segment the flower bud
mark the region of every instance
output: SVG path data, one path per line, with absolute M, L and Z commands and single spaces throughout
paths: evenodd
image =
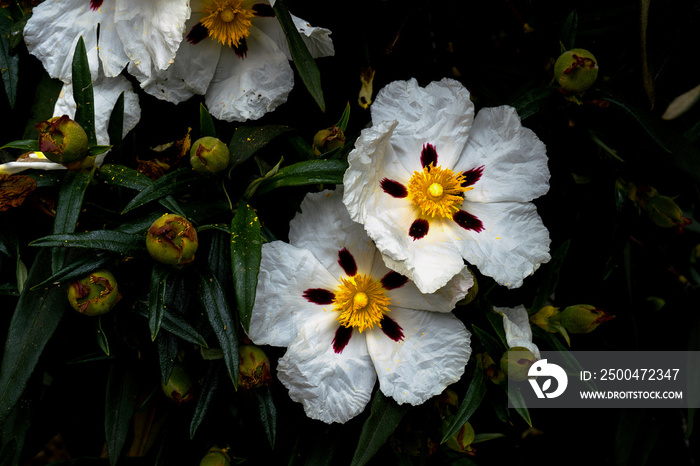
M 457 411 L 459 407 L 458 400 L 459 402 L 457 393 L 447 387 L 440 395 L 435 398 L 435 407 L 436 407 L 441 419 L 445 419 L 450 417 L 454 415 Z
M 199 466 L 230 466 L 231 464 L 230 456 L 228 454 L 228 448 L 223 449 L 216 447 L 212 447 L 208 452 L 202 459 Z
M 505 352 L 500 362 L 500 367 L 510 380 L 517 381 L 525 381 L 528 377 L 528 372 L 530 368 L 537 360 L 533 353 L 525 347 L 512 347 Z
M 226 169 L 229 164 L 230 158 L 229 148 L 218 138 L 206 136 L 195 141 L 190 150 L 190 162 L 193 169 L 198 173 L 204 175 L 209 175 L 218 173 Z
M 112 273 L 106 270 L 98 270 L 83 278 L 70 283 L 67 289 L 67 294 L 70 305 L 76 310 L 84 314 L 91 316 L 96 316 L 106 313 L 112 309 L 119 299 L 118 286 L 115 278 Z
M 343 147 L 345 143 L 345 139 L 343 131 L 338 127 L 334 126 L 332 127 L 318 131 L 314 137 L 313 142 L 313 148 L 315 156 L 319 156 L 334 149 Z
M 195 229 L 188 220 L 180 216 L 173 214 L 165 214 L 154 222 L 149 229 L 147 233 L 146 244 L 148 252 L 154 260 L 167 265 L 178 266 L 182 266 L 193 261 L 195 253 L 198 247 L 198 237 Z
M 570 346 L 570 339 L 566 329 L 561 323 L 561 312 L 556 308 L 552 306 L 546 306 L 530 317 L 530 321 L 544 330 L 553 333 L 560 333 L 565 339 L 568 345 Z
M 471 444 L 475 438 L 475 433 L 473 428 L 469 422 L 466 422 L 460 429 L 460 430 L 447 440 L 446 443 L 449 448 L 460 453 L 466 453 L 473 455 L 475 451 Z
M 499 384 L 505 380 L 506 376 L 504 372 L 500 368 L 491 357 L 489 354 L 484 352 L 477 354 L 477 358 L 481 360 L 482 366 L 485 374 L 494 384 Z
M 601 309 L 597 309 L 594 305 L 578 305 L 570 306 L 564 309 L 561 314 L 561 323 L 570 333 L 589 333 L 602 323 L 614 318 L 614 316 Z
M 676 226 L 681 228 L 691 223 L 691 220 L 682 215 L 682 211 L 672 198 L 661 195 L 657 195 L 652 197 L 647 201 L 646 206 L 647 213 L 652 222 L 661 227 L 668 228 Z
M 244 389 L 250 389 L 265 386 L 269 386 L 272 380 L 270 369 L 270 362 L 263 350 L 256 346 L 252 345 L 241 345 L 239 348 L 239 375 L 238 386 Z
M 68 117 L 68 114 L 63 116 L 50 118 L 49 120 L 37 124 L 35 128 L 39 130 L 39 150 L 50 160 L 54 162 L 66 165 L 73 163 L 84 158 L 88 153 L 88 141 L 87 134 L 79 124 Z
M 161 386 L 164 393 L 168 398 L 172 400 L 178 405 L 193 399 L 193 383 L 191 378 L 181 365 L 176 363 L 173 367 L 169 378 L 167 382 L 161 381 Z
M 598 64 L 596 58 L 588 51 L 584 49 L 573 49 L 563 53 L 555 62 L 554 71 L 554 75 L 561 87 L 565 90 L 572 93 L 582 93 L 594 84 L 597 78 L 598 70 Z

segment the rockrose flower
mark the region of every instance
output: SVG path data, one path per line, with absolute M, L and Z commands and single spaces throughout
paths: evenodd
M 294 400 L 302 403 L 308 416 L 328 423 L 345 422 L 364 410 L 378 378 L 382 393 L 400 403 L 421 404 L 461 377 L 470 355 L 470 335 L 463 323 L 450 312 L 457 301 L 467 293 L 473 282 L 468 270 L 456 275 L 447 286 L 430 295 L 422 294 L 408 278 L 387 268 L 362 226 L 350 220 L 342 203 L 342 189 L 307 195 L 301 205 L 302 212 L 290 222 L 289 244 L 279 241 L 264 244 L 255 304 L 248 333 L 254 343 L 288 347 L 286 354 L 279 360 L 278 375 Z
M 286 101 L 287 97 L 293 86 L 294 74 L 289 62 L 291 57 L 284 33 L 273 11 L 274 0 L 191 0 L 192 14 L 186 25 L 186 39 L 180 46 L 172 66 L 149 77 L 134 65 L 130 65 L 130 72 L 140 80 L 142 88 L 148 93 L 166 101 L 177 103 L 184 101 L 196 94 L 203 95 L 210 114 L 219 119 L 229 121 L 245 121 L 249 119 L 257 119 Z M 301 19 L 292 17 L 312 55 L 316 57 L 333 55 L 334 49 L 327 29 L 312 27 Z
M 344 202 L 353 220 L 361 222 L 384 256 L 386 266 L 412 279 L 422 292 L 434 292 L 464 268 L 463 258 L 475 266 L 485 275 L 510 288 L 520 287 L 524 279 L 549 259 L 549 235 L 531 201 L 547 192 L 549 176 L 545 147 L 532 131 L 523 127 L 514 109 L 507 106 L 482 109 L 476 117 L 468 91 L 457 81 L 444 79 L 421 89 L 415 80 L 393 82 L 380 91 L 371 108 L 373 126 L 363 130 L 348 158 L 349 166 L 344 178 Z
M 523 347 L 531 351 L 537 359 L 541 358 L 540 352 L 538 348 L 533 342 L 533 336 L 528 314 L 524 306 L 521 305 L 514 308 L 494 307 L 494 311 L 503 317 L 503 322 L 506 339 L 509 348 L 516 347 Z

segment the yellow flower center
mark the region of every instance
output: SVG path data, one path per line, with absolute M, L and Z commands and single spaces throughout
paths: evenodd
M 463 174 L 456 175 L 451 169 L 444 169 L 440 166 L 436 167 L 431 163 L 420 171 L 415 171 L 408 184 L 408 197 L 411 202 L 418 207 L 423 215 L 429 218 L 451 218 L 454 213 L 458 211 L 463 201 L 463 193 L 472 190 L 473 187 L 463 187 L 462 183 L 466 180 Z
M 371 329 L 375 324 L 379 325 L 385 313 L 389 312 L 388 306 L 391 300 L 385 295 L 385 290 L 379 281 L 375 280 L 369 275 L 358 274 L 348 279 L 341 277 L 334 300 L 334 310 L 340 313 L 338 320 L 344 327 L 356 327 L 361 333 L 366 329 Z
M 207 28 L 209 36 L 214 38 L 224 45 L 238 47 L 242 39 L 247 38 L 250 34 L 251 19 L 254 15 L 254 11 L 243 7 L 244 0 L 210 0 L 204 7 L 203 12 L 206 16 L 201 20 L 201 24 Z

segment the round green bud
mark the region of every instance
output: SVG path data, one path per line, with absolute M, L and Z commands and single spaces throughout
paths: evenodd
M 161 387 L 164 393 L 167 397 L 178 405 L 188 401 L 193 398 L 193 382 L 189 375 L 181 365 L 176 363 L 172 369 L 170 377 L 166 383 L 161 380 Z
M 88 155 L 88 141 L 87 134 L 81 126 L 66 115 L 58 117 L 53 117 L 46 121 L 38 123 L 35 128 L 39 130 L 39 150 L 51 161 L 62 164 L 67 165 L 83 159 Z
M 206 136 L 195 141 L 190 150 L 190 162 L 193 169 L 198 173 L 204 175 L 210 175 L 218 173 L 226 169 L 229 164 L 230 158 L 229 148 L 218 138 Z
M 77 311 L 90 316 L 95 316 L 107 313 L 112 309 L 119 299 L 118 287 L 117 282 L 113 274 L 106 270 L 98 270 L 78 280 L 72 281 L 68 286 L 67 291 L 67 295 L 70 305 Z
M 594 330 L 597 326 L 606 321 L 613 319 L 614 316 L 601 309 L 596 308 L 595 306 L 583 304 L 566 307 L 561 313 L 561 323 L 570 333 L 588 333 Z
M 198 247 L 198 239 L 196 231 L 192 224 L 186 219 L 180 216 L 173 214 L 165 214 L 154 222 L 149 229 L 147 233 L 146 242 L 147 249 L 152 258 L 161 263 L 178 267 L 185 265 L 193 261 L 195 253 Z
M 227 454 L 229 448 L 223 449 L 216 447 L 212 447 L 202 459 L 199 466 L 230 466 L 231 464 L 230 456 Z
M 500 361 L 500 367 L 510 380 L 517 381 L 525 381 L 528 377 L 528 372 L 530 368 L 537 360 L 531 351 L 524 347 L 512 347 L 506 351 Z
M 345 141 L 344 133 L 339 127 L 333 126 L 333 127 L 321 130 L 317 132 L 313 139 L 313 146 L 314 154 L 317 156 L 335 149 L 344 147 Z
M 691 223 L 691 220 L 683 216 L 683 212 L 673 199 L 667 196 L 659 195 L 655 195 L 648 200 L 645 207 L 648 215 L 652 222 L 663 228 L 677 227 L 681 228 Z
M 554 75 L 561 87 L 565 90 L 572 93 L 582 93 L 593 85 L 597 78 L 598 72 L 598 63 L 593 54 L 584 49 L 573 49 L 563 53 L 555 62 L 554 71 Z
M 238 387 L 245 389 L 250 389 L 265 386 L 269 386 L 272 380 L 270 368 L 270 362 L 268 358 L 261 348 L 253 345 L 241 345 L 239 348 L 239 372 Z

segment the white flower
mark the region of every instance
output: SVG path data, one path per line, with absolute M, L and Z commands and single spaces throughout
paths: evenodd
M 278 366 L 278 375 L 293 400 L 301 402 L 308 416 L 328 423 L 345 422 L 364 410 L 377 379 L 383 393 L 400 403 L 420 404 L 460 379 L 470 355 L 470 335 L 463 323 L 450 312 L 457 301 L 467 293 L 473 282 L 468 270 L 453 278 L 448 286 L 430 295 L 423 295 L 406 277 L 386 268 L 379 253 L 361 226 L 350 219 L 342 203 L 342 189 L 307 195 L 301 205 L 302 212 L 290 222 L 289 244 L 279 241 L 264 244 L 256 298 L 248 334 L 255 343 L 289 347 Z
M 549 235 L 531 201 L 547 192 L 549 176 L 545 147 L 532 131 L 523 127 L 514 109 L 506 106 L 482 109 L 476 117 L 468 91 L 457 81 L 444 79 L 421 89 L 415 80 L 393 82 L 380 91 L 370 110 L 374 126 L 363 131 L 348 159 L 350 165 L 344 177 L 345 192 L 344 201 L 353 219 L 362 223 L 383 254 L 387 266 L 411 278 L 422 292 L 433 292 L 463 269 L 463 258 L 502 285 L 512 288 L 521 286 L 523 280 L 549 259 Z
M 494 307 L 494 311 L 503 316 L 503 323 L 506 336 L 506 341 L 509 347 L 523 347 L 532 352 L 536 359 L 541 359 L 540 351 L 536 345 L 532 341 L 533 335 L 527 311 L 522 304 L 514 308 Z
M 284 33 L 268 0 L 192 0 L 192 14 L 186 26 L 186 39 L 180 46 L 173 65 L 166 70 L 147 76 L 130 64 L 130 71 L 141 83 L 142 88 L 148 93 L 169 102 L 178 103 L 188 99 L 196 94 L 203 95 L 210 114 L 219 119 L 229 121 L 245 121 L 249 119 L 257 119 L 286 101 L 287 97 L 293 86 L 294 74 L 289 62 L 291 57 Z M 292 17 L 312 55 L 316 57 L 333 55 L 334 49 L 327 29 L 312 27 L 299 18 Z

